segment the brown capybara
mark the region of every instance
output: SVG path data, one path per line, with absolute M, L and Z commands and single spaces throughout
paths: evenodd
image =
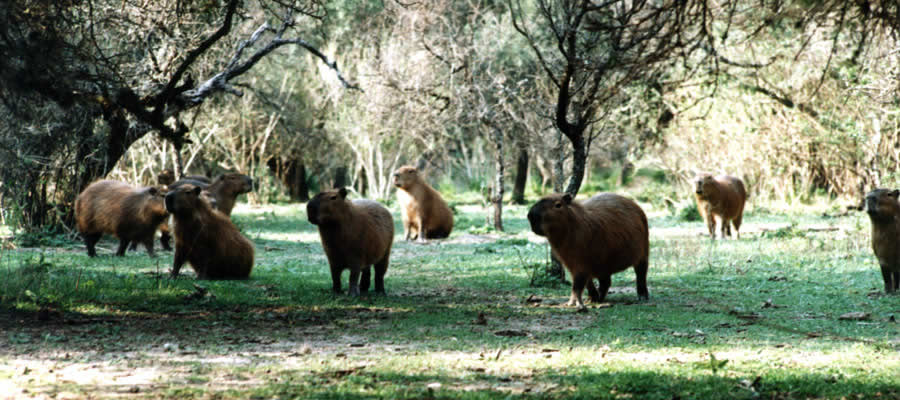
M 230 216 L 235 204 L 237 197 L 242 194 L 252 191 L 253 187 L 253 180 L 249 176 L 237 173 L 227 173 L 218 177 L 211 183 L 208 184 L 199 179 L 203 177 L 192 176 L 186 177 L 173 183 L 170 187 L 176 188 L 184 184 L 189 184 L 200 187 L 206 192 L 215 209 L 219 210 L 226 215 Z
M 393 183 L 398 189 L 397 193 L 398 201 L 401 209 L 406 240 L 418 239 L 420 242 L 426 239 L 443 238 L 448 237 L 452 230 L 454 222 L 452 212 L 439 193 L 424 181 L 414 166 L 404 166 L 393 172 Z
M 698 210 L 707 225 L 711 238 L 715 239 L 716 218 L 721 219 L 721 237 L 731 236 L 731 226 L 733 224 L 736 238 L 740 238 L 739 230 L 742 220 L 743 211 L 747 198 L 747 194 L 743 182 L 738 178 L 726 175 L 713 176 L 707 173 L 701 173 L 694 178 L 695 194 Z
M 632 200 L 615 194 L 602 193 L 581 202 L 575 202 L 570 194 L 552 194 L 543 198 L 528 211 L 528 218 L 533 232 L 548 239 L 553 253 L 562 263 L 572 276 L 573 283 L 571 296 L 568 305 L 577 305 L 580 311 L 586 309 L 580 297 L 586 284 L 593 302 L 603 302 L 611 284 L 611 275 L 634 266 L 638 298 L 645 299 L 649 296 L 646 281 L 648 267 L 649 237 L 647 218 L 642 209 Z M 599 293 L 593 284 L 593 277 L 600 281 Z
M 388 210 L 377 202 L 364 199 L 348 200 L 346 188 L 321 192 L 306 204 L 308 219 L 312 224 L 317 225 L 323 247 L 329 262 L 334 292 L 341 293 L 341 274 L 344 269 L 350 269 L 349 286 L 349 295 L 357 296 L 368 291 L 370 284 L 370 265 L 374 267 L 375 292 L 384 293 L 384 276 L 388 267 L 394 232 L 393 218 Z M 360 282 L 360 271 L 362 275 Z
M 157 183 L 160 185 L 170 185 L 175 182 L 175 175 L 173 171 L 169 169 L 164 169 L 157 174 Z
M 123 182 L 111 180 L 100 180 L 89 185 L 75 200 L 75 214 L 78 230 L 83 237 L 90 257 L 96 256 L 95 245 L 104 233 L 115 235 L 119 240 L 119 246 L 116 255 L 123 256 L 130 242 L 139 242 L 144 244 L 149 255 L 153 255 L 153 240 L 156 229 L 168 216 L 161 191 L 154 187 L 137 188 Z
M 227 216 L 211 208 L 209 202 L 202 198 L 201 188 L 188 184 L 184 184 L 169 192 L 165 198 L 165 207 L 174 217 L 175 250 L 172 275 L 177 277 L 184 262 L 189 262 L 197 274 L 198 279 L 245 279 L 249 277 L 254 263 L 254 248 L 252 243 L 242 235 Z
M 876 189 L 867 194 L 865 206 L 872 224 L 872 246 L 881 268 L 886 293 L 893 293 L 900 289 L 900 203 L 897 202 L 900 195 L 900 190 Z

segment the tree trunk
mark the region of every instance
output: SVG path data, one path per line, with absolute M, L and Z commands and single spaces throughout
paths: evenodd
M 309 190 L 305 165 L 302 161 L 295 159 L 289 160 L 285 162 L 275 158 L 270 158 L 266 163 L 269 169 L 283 184 L 286 188 L 291 201 L 298 202 L 304 202 L 309 200 Z
M 503 135 L 501 131 L 498 127 L 494 127 L 494 139 L 496 147 L 495 160 L 495 165 L 496 171 L 494 185 L 493 196 L 492 201 L 494 205 L 494 228 L 498 231 L 503 232 L 502 213 L 502 207 L 504 190 L 503 183 L 504 168 L 503 165 Z
M 565 158 L 563 135 L 562 130 L 557 130 L 557 144 L 555 153 L 554 168 L 554 178 L 553 182 L 554 192 L 558 193 L 562 192 L 564 178 L 563 173 Z M 564 282 L 565 280 L 565 272 L 560 261 L 551 253 L 551 262 L 546 271 L 548 278 L 554 278 Z
M 340 166 L 335 169 L 333 184 L 333 188 L 337 189 L 347 186 L 349 180 L 348 175 L 348 168 L 345 166 Z
M 515 204 L 525 204 L 524 193 L 527 181 L 528 173 L 529 160 L 527 148 L 522 145 L 519 150 L 516 167 L 516 173 L 512 197 L 512 202 Z

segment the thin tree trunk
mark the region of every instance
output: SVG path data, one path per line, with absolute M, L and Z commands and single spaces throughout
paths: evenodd
M 565 149 L 562 130 L 557 130 L 557 145 L 555 150 L 554 171 L 554 177 L 553 182 L 554 192 L 558 193 L 562 192 L 564 176 L 563 175 L 565 156 L 564 147 Z M 551 253 L 551 262 L 546 272 L 549 278 L 555 278 L 561 281 L 565 282 L 565 272 L 560 261 Z
M 337 188 L 346 187 L 348 182 L 348 168 L 345 166 L 340 166 L 335 169 L 335 172 L 333 184 L 333 188 Z
M 529 158 L 527 148 L 522 145 L 519 150 L 516 167 L 516 173 L 512 197 L 512 202 L 515 204 L 525 204 L 524 195 L 528 174 Z
M 503 135 L 500 129 L 494 126 L 494 140 L 496 145 L 495 162 L 496 173 L 495 176 L 493 196 L 492 201 L 494 204 L 494 228 L 498 231 L 503 232 L 502 213 L 502 207 L 504 190 L 503 183 L 504 168 L 503 165 Z

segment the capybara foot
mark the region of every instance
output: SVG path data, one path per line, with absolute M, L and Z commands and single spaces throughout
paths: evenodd
M 588 308 L 583 304 L 582 304 L 577 308 L 577 312 L 582 313 L 588 312 Z

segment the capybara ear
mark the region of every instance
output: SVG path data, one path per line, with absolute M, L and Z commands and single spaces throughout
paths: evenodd
M 563 202 L 568 205 L 569 203 L 570 205 L 572 201 L 572 197 L 571 194 L 567 193 L 562 197 Z
M 341 197 L 342 198 L 346 198 L 346 197 L 348 193 L 346 188 L 344 187 L 343 187 L 339 189 L 339 194 Z
M 192 194 L 196 196 L 199 196 L 202 190 L 200 187 L 196 187 L 196 185 L 191 191 Z

